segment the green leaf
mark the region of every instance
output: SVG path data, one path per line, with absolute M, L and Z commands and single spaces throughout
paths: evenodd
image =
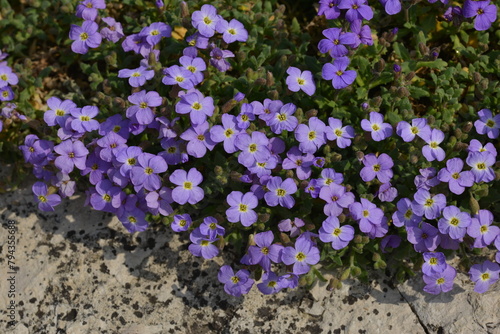
M 422 67 L 426 67 L 434 69 L 443 70 L 447 67 L 448 63 L 445 61 L 441 59 L 437 59 L 433 61 L 425 61 L 417 62 L 417 66 L 418 68 Z
M 397 56 L 405 61 L 409 61 L 410 59 L 410 55 L 408 51 L 403 44 L 401 44 L 397 42 L 396 41 L 393 45 L 394 52 L 395 52 Z

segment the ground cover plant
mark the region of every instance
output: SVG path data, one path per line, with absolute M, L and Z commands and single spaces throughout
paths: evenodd
M 220 268 L 218 279 L 228 294 L 241 297 L 255 285 L 264 295 L 330 278 L 329 288 L 338 288 L 346 278 L 368 279 L 369 269 L 384 269 L 399 282 L 421 271 L 427 293 L 450 292 L 458 269 L 469 274 L 477 292 L 485 292 L 499 277 L 500 246 L 498 171 L 497 154 L 500 127 L 499 104 L 500 33 L 496 6 L 489 1 L 429 2 L 345 0 L 297 1 L 86 1 L 33 1 L 15 8 L 2 0 L 3 61 L 0 65 L 0 87 L 2 99 L 3 142 L 17 142 L 24 159 L 38 179 L 32 189 L 40 209 L 49 211 L 78 192 L 85 192 L 89 207 L 114 214 L 131 234 L 162 225 L 189 236 L 191 253 L 209 260 L 227 250 L 234 260 Z M 1 153 L 15 158 L 15 147 L 7 147 Z M 456 255 L 461 259 L 456 268 L 447 263 Z

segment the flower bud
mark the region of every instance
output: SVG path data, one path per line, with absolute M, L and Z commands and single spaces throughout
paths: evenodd
M 407 81 L 411 81 L 414 78 L 415 74 L 415 72 L 413 71 L 409 73 L 405 76 L 405 80 Z
M 376 63 L 375 68 L 377 72 L 382 72 L 385 68 L 385 64 L 386 64 L 384 59 L 381 59 Z
M 367 110 L 369 108 L 369 104 L 365 102 L 364 104 L 363 102 L 361 106 L 363 110 Z
M 270 214 L 266 213 L 262 213 L 258 214 L 258 221 L 264 223 L 268 222 L 270 218 Z
M 360 268 L 356 266 L 352 266 L 350 269 L 350 272 L 352 277 L 356 277 L 360 275 L 362 272 L 361 268 Z
M 396 73 L 401 72 L 401 66 L 397 64 L 394 64 L 393 67 L 393 71 L 396 72 Z
M 312 117 L 316 117 L 318 113 L 318 110 L 314 109 L 313 109 L 306 111 L 306 118 L 309 119 Z
M 356 244 L 358 244 L 362 243 L 362 236 L 360 235 L 355 235 L 354 240 L 353 238 L 353 242 Z
M 331 156 L 331 161 L 334 162 L 340 162 L 342 159 L 342 155 L 336 152 L 334 152 Z
M 484 78 L 480 81 L 479 86 L 480 91 L 484 91 L 488 89 L 489 81 L 487 78 Z
M 477 214 L 479 212 L 480 208 L 478 201 L 471 195 L 470 197 L 469 204 L 471 211 L 473 214 Z
M 188 9 L 188 4 L 184 1 L 183 0 L 180 4 L 181 13 L 181 17 L 183 18 L 188 17 L 190 16 L 189 7 Z
M 268 92 L 268 96 L 273 100 L 278 100 L 279 98 L 279 94 L 277 90 L 272 90 Z
M 346 215 L 342 213 L 338 216 L 338 219 L 340 223 L 344 223 L 346 219 Z
M 418 47 L 421 54 L 423 55 L 427 55 L 429 53 L 429 49 L 424 43 L 420 42 L 419 44 L 418 42 Z
M 272 72 L 268 71 L 266 74 L 266 85 L 267 87 L 271 87 L 274 86 L 275 82 L 274 77 Z
M 407 88 L 405 87 L 399 87 L 397 91 L 397 96 L 398 96 L 402 98 L 404 97 L 408 97 L 410 94 Z
M 336 278 L 331 278 L 333 279 L 330 279 L 329 283 L 326 288 L 329 291 L 333 291 L 331 290 L 337 289 L 337 290 L 341 288 L 342 287 L 342 283 Z
M 357 151 L 356 153 L 356 157 L 358 160 L 358 161 L 362 162 L 364 159 L 364 153 L 361 151 Z
M 462 131 L 465 133 L 469 133 L 471 130 L 473 126 L 473 124 L 470 120 L 469 122 L 465 123 L 462 128 Z
M 368 236 L 362 236 L 362 243 L 365 244 L 369 243 L 370 240 Z
M 291 243 L 290 239 L 288 235 L 284 233 L 280 233 L 280 239 L 283 245 L 286 245 Z
M 376 262 L 380 260 L 381 260 L 381 255 L 378 253 L 373 253 L 372 257 L 372 261 Z
M 376 108 L 380 107 L 381 104 L 383 100 L 382 101 L 382 97 L 378 96 L 376 96 L 372 101 L 372 105 L 376 107 Z
M 265 86 L 266 84 L 266 79 L 262 78 L 259 78 L 255 80 L 254 83 L 256 85 L 261 86 Z
M 387 266 L 386 262 L 382 260 L 375 262 L 374 267 L 374 269 L 385 269 Z
M 345 280 L 349 278 L 351 269 L 349 268 L 347 268 L 342 274 L 340 278 L 341 282 L 343 280 Z
M 224 171 L 222 167 L 218 165 L 216 167 L 215 165 L 214 171 L 217 176 L 218 176 L 222 175 Z

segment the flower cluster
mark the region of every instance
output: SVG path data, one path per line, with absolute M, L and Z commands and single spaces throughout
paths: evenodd
M 0 133 L 3 130 L 5 121 L 8 120 L 10 122 L 18 120 L 26 120 L 26 117 L 17 111 L 17 105 L 10 101 L 14 101 L 15 94 L 12 88 L 12 85 L 17 85 L 19 80 L 17 75 L 15 74 L 10 66 L 8 66 L 7 61 L 3 61 L 8 57 L 8 54 L 0 50 L 0 105 L 1 109 L 0 118 Z

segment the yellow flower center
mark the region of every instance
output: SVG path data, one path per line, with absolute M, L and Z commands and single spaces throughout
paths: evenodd
M 483 234 L 487 233 L 488 231 L 488 226 L 486 225 L 482 225 L 480 228 L 480 232 Z
M 137 220 L 135 217 L 131 216 L 129 217 L 128 218 L 129 222 L 134 224 L 138 221 Z
M 209 227 L 211 230 L 215 230 L 217 228 L 217 224 L 215 223 L 211 223 L 210 225 L 209 223 Z
M 380 171 L 381 167 L 379 164 L 375 164 L 374 166 L 373 164 L 373 170 L 376 172 Z
M 445 279 L 441 277 L 442 278 L 439 278 L 436 280 L 436 284 L 440 285 L 444 283 L 445 283 Z
M 167 150 L 168 153 L 172 154 L 176 152 L 177 151 L 176 147 L 172 146 L 173 147 L 169 147 Z
M 332 234 L 337 237 L 341 234 L 341 229 L 339 228 L 335 228 Z
M 480 276 L 481 278 L 481 280 L 486 281 L 490 279 L 490 274 L 488 273 L 484 273 Z
M 139 72 L 135 72 L 133 73 L 132 73 L 131 77 L 140 77 L 141 75 L 141 73 Z
M 490 127 L 491 128 L 495 126 L 495 124 L 494 120 L 490 119 L 486 122 L 486 126 Z
M 113 132 L 117 133 L 118 132 L 121 130 L 121 126 L 116 125 L 116 126 L 113 127 Z
M 342 136 L 343 133 L 341 129 L 335 129 L 334 134 L 338 137 Z
M 453 173 L 452 176 L 453 179 L 458 179 L 460 176 L 460 174 L 458 173 Z
M 38 198 L 39 201 L 44 203 L 47 202 L 47 198 L 45 196 L 41 195 L 39 195 Z
M 297 83 L 300 85 L 304 85 L 305 84 L 305 80 L 301 78 L 297 78 Z
M 74 158 L 75 156 L 74 152 L 70 152 L 68 155 L 69 158 Z
M 206 25 L 210 25 L 212 22 L 212 20 L 210 18 L 206 16 L 203 20 L 203 21 Z
M 486 167 L 485 163 L 478 163 L 476 166 L 477 169 L 481 170 L 485 170 L 486 168 Z
M 438 147 L 438 143 L 434 141 L 430 143 L 430 147 L 434 149 Z
M 210 242 L 206 240 L 202 240 L 200 244 L 200 245 L 205 247 L 209 245 L 210 243 Z
M 232 129 L 227 129 L 226 131 L 225 129 L 224 135 L 228 138 L 232 136 L 234 132 Z
M 261 253 L 267 255 L 269 252 L 269 248 L 267 247 L 262 247 L 261 249 Z
M 248 210 L 248 209 L 247 205 L 243 204 L 239 204 L 239 211 L 242 212 L 247 212 Z
M 314 140 L 316 137 L 316 132 L 314 131 L 310 131 L 308 134 L 308 139 L 310 140 Z
M 282 122 L 287 120 L 287 118 L 286 114 L 278 114 L 277 117 L 278 120 Z
M 283 189 L 282 188 L 278 188 L 276 191 L 276 195 L 280 197 L 282 197 L 286 195 L 286 191 Z
M 231 28 L 227 30 L 228 33 L 232 35 L 236 35 L 237 33 L 235 29 Z
M 202 109 L 202 105 L 200 103 L 197 102 L 193 103 L 192 108 L 192 109 L 196 110 L 200 110 Z
M 148 166 L 145 170 L 145 172 L 147 175 L 151 175 L 153 173 L 153 169 L 149 167 Z
M 90 117 L 88 116 L 80 116 L 80 120 L 83 122 L 84 121 L 89 121 L 90 119 Z
M 295 258 L 298 259 L 296 260 L 301 262 L 305 260 L 306 256 L 304 253 L 300 252 L 298 252 L 295 257 Z
M 187 67 L 187 69 L 193 73 L 196 71 L 196 67 L 190 65 L 190 66 Z
M 145 102 L 141 102 L 140 104 L 140 108 L 144 109 L 147 108 L 148 108 L 148 104 Z
M 245 114 L 241 115 L 242 122 L 243 121 L 245 122 L 248 121 L 249 118 L 248 115 Z
M 107 202 L 110 202 L 111 200 L 111 196 L 108 194 L 106 194 L 102 196 L 103 200 Z
M 181 226 L 185 226 L 187 223 L 188 222 L 184 219 L 182 219 L 179 221 L 179 225 Z
M 249 150 L 252 154 L 253 153 L 257 151 L 257 145 L 255 144 L 250 144 L 249 146 Z
M 365 218 L 369 216 L 369 211 L 367 210 L 363 210 L 362 215 L 363 213 L 363 217 L 365 217 Z
M 425 207 L 429 207 L 433 205 L 434 201 L 434 200 L 430 198 L 426 200 L 424 204 Z
M 136 164 L 136 159 L 134 158 L 129 158 L 128 160 L 127 158 L 127 163 L 128 165 L 132 165 L 132 166 Z
M 258 166 L 264 168 L 265 168 L 266 164 L 267 163 L 257 163 Z
M 339 70 L 335 73 L 339 76 L 341 76 L 343 73 L 343 71 Z
M 406 219 L 410 219 L 411 218 L 413 214 L 411 210 L 409 209 L 408 209 L 405 214 L 406 215 L 404 215 Z
M 449 225 L 458 226 L 460 222 L 456 217 L 455 217 L 451 219 L 449 223 L 451 224 Z
M 201 134 L 197 136 L 197 139 L 201 141 L 205 140 L 205 139 L 204 135 Z
M 419 129 L 417 127 L 413 126 L 412 128 L 411 126 L 411 131 L 414 135 L 415 134 L 419 133 Z
M 159 31 L 155 29 L 156 30 L 152 30 L 150 33 L 150 35 L 155 36 L 160 34 L 160 32 Z
M 87 33 L 85 32 L 84 32 L 80 34 L 80 39 L 83 41 L 87 40 L 89 37 Z
M 192 188 L 192 182 L 186 181 L 183 184 L 183 188 L 187 190 L 193 189 Z
M 372 127 L 373 131 L 377 131 L 381 129 L 380 128 L 378 124 L 373 124 Z
M 239 281 L 240 280 L 237 276 L 233 276 L 232 278 L 231 276 L 231 281 L 235 284 L 237 284 Z
M 433 257 L 429 259 L 429 264 L 433 265 L 437 265 L 438 263 L 438 262 L 437 258 Z
M 91 168 L 91 169 L 95 171 L 96 170 L 98 169 L 98 165 L 97 164 L 93 164 Z
M 185 80 L 184 77 L 180 76 L 177 76 L 176 75 L 175 80 L 180 83 L 184 81 Z

